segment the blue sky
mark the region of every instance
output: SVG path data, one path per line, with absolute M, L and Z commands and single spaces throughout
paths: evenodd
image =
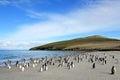
M 0 49 L 28 49 L 34 46 L 36 46 L 51 42 L 64 40 L 93 35 L 100 35 L 109 37 L 113 38 L 117 38 L 120 39 L 120 0 L 0 0 Z

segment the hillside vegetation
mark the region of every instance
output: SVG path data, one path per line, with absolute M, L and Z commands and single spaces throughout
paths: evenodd
M 116 39 L 113 39 L 100 36 L 87 36 L 89 37 L 79 38 L 70 40 L 55 42 L 51 43 L 40 46 L 34 47 L 29 50 L 91 50 L 89 51 L 93 50 L 97 50 L 102 51 L 103 49 L 103 51 L 107 50 L 105 51 L 110 50 L 120 50 L 120 40 Z

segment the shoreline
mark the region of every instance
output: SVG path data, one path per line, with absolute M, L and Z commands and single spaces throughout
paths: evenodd
M 40 72 L 40 67 L 46 62 L 42 63 L 44 62 L 37 63 L 37 65 L 34 69 L 31 65 L 29 68 L 25 69 L 25 71 L 20 71 L 19 67 L 14 66 L 13 65 L 11 69 L 7 69 L 6 67 L 0 68 L 0 78 L 3 80 L 31 80 L 35 79 L 36 80 L 41 80 L 39 79 L 44 80 L 81 80 L 79 79 L 84 80 L 119 80 L 120 78 L 120 69 L 119 65 L 120 67 L 120 63 L 119 60 L 116 64 L 116 59 L 120 60 L 120 51 L 104 51 L 100 52 L 102 51 L 99 51 L 95 52 L 86 52 L 82 54 L 79 54 L 82 59 L 82 62 L 81 59 L 79 63 L 75 60 L 74 59 L 78 54 L 75 55 L 75 54 L 63 56 L 61 56 L 62 58 L 69 57 L 70 57 L 70 62 L 73 61 L 74 63 L 74 68 L 68 69 L 67 65 L 65 62 L 63 66 L 58 67 L 59 63 L 57 60 L 61 57 L 57 57 L 53 60 L 56 60 L 55 65 L 51 65 L 47 64 L 48 65 L 48 69 L 49 70 Z M 107 56 L 106 61 L 107 59 L 107 64 L 102 64 L 100 61 L 100 63 L 96 61 L 95 64 L 96 62 L 96 67 L 94 70 L 92 67 L 93 62 L 92 64 L 92 62 L 88 62 L 88 60 L 90 57 L 90 55 L 99 56 L 99 57 L 103 57 Z M 115 66 L 117 71 L 116 71 L 115 75 L 111 75 L 110 72 L 111 74 L 111 68 L 113 65 Z M 86 60 L 85 56 L 86 54 L 88 58 Z M 111 57 L 114 56 L 114 59 Z M 49 61 L 49 58 L 48 59 Z
M 12 59 L 5 59 L 7 60 L 3 59 L 5 60 L 1 63 L 3 65 L 0 65 L 0 67 L 4 67 L 4 65 L 5 67 L 4 62 L 8 62 L 6 61 L 10 60 L 12 61 L 12 66 L 14 63 L 14 66 L 16 61 L 21 61 L 21 59 L 25 59 L 28 60 L 33 57 L 28 57 L 30 58 L 24 58 Z M 78 52 L 83 53 L 87 51 L 70 51 L 71 52 L 73 53 L 68 54 L 66 54 L 62 55 L 64 54 L 58 55 L 54 55 L 49 57 L 49 58 L 57 56 L 62 56 L 73 54 L 75 53 L 76 55 L 76 52 Z M 33 50 L 36 51 L 51 51 L 49 50 Z M 37 58 L 41 59 L 43 57 L 35 57 L 33 58 Z M 20 51 L 18 50 L 9 50 L 12 51 Z M 27 50 L 19 50 L 21 51 L 25 51 Z M 56 50 L 59 51 L 61 52 L 61 50 Z M 29 50 L 26 51 L 30 51 L 31 50 Z M 69 52 L 68 50 L 67 52 Z M 6 50 L 5 49 L 5 51 L 6 51 Z M 53 52 L 53 51 L 52 50 L 52 52 Z M 44 55 L 44 57 L 45 57 L 45 56 Z

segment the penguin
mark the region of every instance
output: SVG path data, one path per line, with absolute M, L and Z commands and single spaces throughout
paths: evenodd
M 16 67 L 18 67 L 19 61 L 16 61 Z
M 63 64 L 59 63 L 58 67 L 62 67 L 62 65 Z
M 22 72 L 25 71 L 25 67 L 22 66 L 21 69 Z
M 45 66 L 45 71 L 47 71 L 48 70 L 48 66 L 46 64 Z
M 11 67 L 9 63 L 5 62 L 4 61 L 5 66 L 9 69 L 11 69 Z
M 68 69 L 71 69 L 71 65 L 70 66 L 69 64 Z
M 20 70 L 22 67 L 22 65 L 19 65 Z
M 8 69 L 11 69 L 11 66 L 9 64 L 7 65 Z
M 75 63 L 71 62 L 71 68 L 74 68 L 74 64 Z
M 107 64 L 107 60 L 103 61 L 106 63 L 104 64 Z
M 94 70 L 95 66 L 95 63 L 93 63 L 92 67 Z
M 80 57 L 78 55 L 78 62 L 77 60 L 78 64 L 80 61 Z
M 68 69 L 71 69 L 71 64 L 69 62 L 67 65 Z
M 116 73 L 116 69 L 115 66 L 112 66 L 111 70 L 111 74 L 115 74 Z
M 44 71 L 43 70 L 43 67 L 40 67 L 40 72 Z
M 115 57 L 113 54 L 112 58 L 114 59 Z
M 61 65 L 63 66 L 64 65 L 64 61 L 63 60 Z
M 25 68 L 28 68 L 29 67 L 29 63 L 26 63 Z
M 54 66 L 55 65 L 54 61 L 52 65 Z
M 35 68 L 35 64 L 33 62 L 32 67 Z

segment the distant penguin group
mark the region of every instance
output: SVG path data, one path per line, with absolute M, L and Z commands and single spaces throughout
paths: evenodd
M 45 64 L 43 64 L 40 68 L 39 72 L 46 71 L 48 70 L 48 66 L 46 62 Z

